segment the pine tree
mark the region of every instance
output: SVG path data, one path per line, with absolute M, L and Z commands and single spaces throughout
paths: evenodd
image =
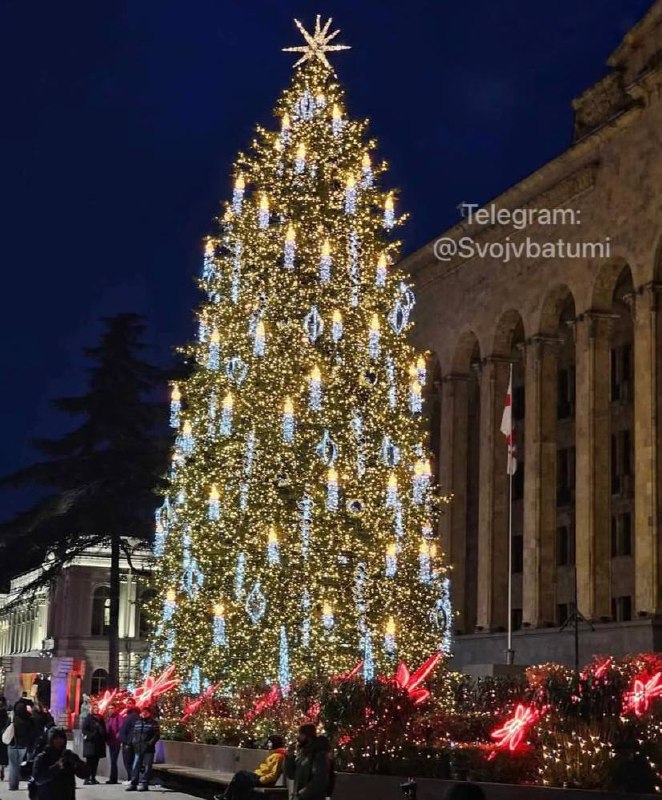
M 367 123 L 347 118 L 343 93 L 325 56 L 332 38 L 318 20 L 298 65 L 275 110 L 278 131 L 259 129 L 249 154 L 239 154 L 234 169 L 234 191 L 205 250 L 201 288 L 206 297 L 198 310 L 199 336 L 185 351 L 195 367 L 187 380 L 172 387 L 171 424 L 177 429 L 167 500 L 157 513 L 158 621 L 153 650 L 156 664 L 175 663 L 195 692 L 202 679 L 223 680 L 226 687 L 278 682 L 284 691 L 293 679 L 342 672 L 363 659 L 366 679 L 390 670 L 399 659 L 416 664 L 447 645 L 450 625 L 446 571 L 435 539 L 437 506 L 421 417 L 426 360 L 407 341 L 414 295 L 396 263 L 399 245 L 391 233 L 404 219 L 395 217 L 395 195 L 379 187 L 387 165 L 372 163 L 376 143 L 366 138 Z

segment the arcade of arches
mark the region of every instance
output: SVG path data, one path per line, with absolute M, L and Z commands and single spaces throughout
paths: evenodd
M 598 242 L 610 238 L 610 248 L 601 257 L 516 259 L 506 262 L 476 256 L 438 261 L 430 244 L 404 260 L 417 290 L 414 343 L 430 351 L 433 363 L 427 388 L 430 435 L 440 488 L 454 497 L 440 520 L 440 535 L 450 564 L 456 635 L 455 665 L 504 663 L 508 602 L 508 482 L 505 438 L 499 431 L 511 365 L 518 468 L 513 481 L 512 621 L 516 664 L 556 660 L 571 664 L 575 658 L 572 634 L 558 632 L 576 606 L 593 627 L 583 626 L 581 659 L 596 653 L 662 649 L 662 489 L 662 41 L 662 3 L 658 1 L 609 60 L 614 70 L 575 101 L 575 140 L 571 148 L 493 201 L 496 208 L 571 208 L 582 224 L 543 225 L 535 221 L 523 232 L 498 223 L 485 226 L 463 222 L 441 235 L 457 239 L 468 235 L 484 244 L 527 236 L 536 241 Z

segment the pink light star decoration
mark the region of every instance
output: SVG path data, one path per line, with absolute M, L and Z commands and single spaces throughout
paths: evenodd
M 111 705 L 117 694 L 117 689 L 111 690 L 105 690 L 104 694 L 95 702 L 101 715 L 105 715 Z
M 208 687 L 206 691 L 196 700 L 185 703 L 184 713 L 179 722 L 184 722 L 190 717 L 198 711 L 205 701 L 211 699 L 221 684 L 217 683 L 218 684 Z
M 437 653 L 429 659 L 411 675 L 404 662 L 400 662 L 393 680 L 401 689 L 406 690 L 415 705 L 419 705 L 429 698 L 430 692 L 426 689 L 420 688 L 420 686 L 430 675 L 436 667 L 442 657 L 442 653 Z
M 535 707 L 522 704 L 518 704 L 515 709 L 515 713 L 499 728 L 493 730 L 490 735 L 495 740 L 497 749 L 507 750 L 513 752 L 520 748 L 530 728 L 539 719 L 540 713 Z
M 180 680 L 174 677 L 175 668 L 172 664 L 160 675 L 155 678 L 150 675 L 146 676 L 143 684 L 134 691 L 134 698 L 139 709 L 147 707 L 160 695 L 165 693 L 179 684 Z
M 631 689 L 624 694 L 624 713 L 633 713 L 637 716 L 641 716 L 648 711 L 653 700 L 662 696 L 662 672 L 658 672 L 647 679 L 645 674 L 641 674 L 634 679 Z

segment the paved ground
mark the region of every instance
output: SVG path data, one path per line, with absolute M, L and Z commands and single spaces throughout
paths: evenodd
M 128 800 L 128 798 L 139 798 L 143 797 L 164 798 L 164 800 L 193 800 L 192 796 L 166 790 L 156 786 L 152 786 L 149 793 L 125 793 L 126 786 L 122 785 L 108 786 L 102 783 L 96 786 L 83 786 L 81 781 L 77 781 L 76 800 Z M 26 784 L 22 783 L 18 792 L 9 792 L 5 781 L 0 786 L 0 800 L 23 800 L 27 798 L 27 792 L 24 788 Z

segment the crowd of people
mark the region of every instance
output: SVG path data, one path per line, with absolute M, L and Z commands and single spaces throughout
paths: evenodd
M 100 760 L 109 757 L 110 764 L 108 784 L 117 784 L 120 755 L 128 778 L 127 791 L 148 791 L 156 747 L 160 734 L 157 709 L 139 707 L 130 699 L 121 714 L 119 707 L 111 706 L 104 715 L 86 694 L 81 707 L 81 731 L 83 743 L 83 760 L 67 747 L 68 731 L 57 726 L 47 706 L 23 694 L 10 711 L 5 698 L 0 696 L 0 780 L 4 780 L 7 769 L 9 790 L 17 790 L 21 779 L 29 778 L 29 796 L 38 800 L 75 800 L 76 776 L 87 785 L 98 784 L 97 773 Z M 290 797 L 299 800 L 327 800 L 333 796 L 335 776 L 331 745 L 327 737 L 318 734 L 315 724 L 308 723 L 299 727 L 297 740 L 286 747 L 283 736 L 274 734 L 267 741 L 268 757 L 253 771 L 237 771 L 222 795 L 216 795 L 214 800 L 255 800 L 262 796 L 256 789 L 276 785 L 285 776 L 290 784 Z M 446 795 L 447 800 L 484 800 L 483 790 L 475 785 L 464 783 L 450 788 Z
M 81 705 L 81 726 L 83 760 L 67 747 L 68 733 L 66 729 L 57 727 L 49 709 L 38 701 L 32 701 L 25 692 L 10 710 L 5 697 L 0 697 L 0 780 L 4 780 L 6 770 L 9 791 L 17 791 L 21 780 L 28 780 L 29 796 L 43 800 L 74 800 L 75 777 L 83 779 L 86 785 L 98 784 L 97 773 L 100 760 L 109 757 L 110 765 L 108 784 L 117 784 L 119 776 L 118 767 L 120 755 L 128 778 L 127 791 L 148 791 L 157 741 L 160 737 L 159 724 L 153 709 L 149 707 L 139 709 L 131 699 L 122 714 L 118 707 L 111 706 L 105 716 L 86 694 Z

